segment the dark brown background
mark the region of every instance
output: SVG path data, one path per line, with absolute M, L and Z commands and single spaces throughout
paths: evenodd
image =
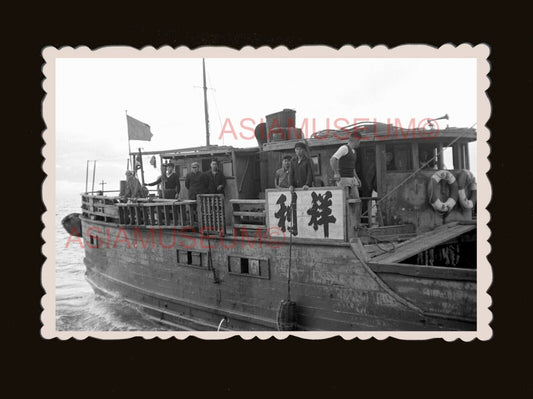
M 4 19 L 11 20 L 3 36 L 9 42 L 4 48 L 4 83 L 11 89 L 3 94 L 9 111 L 4 114 L 4 137 L 22 139 L 18 144 L 4 144 L 5 153 L 14 153 L 14 158 L 4 163 L 4 196 L 10 205 L 5 209 L 16 218 L 4 224 L 19 250 L 4 242 L 3 310 L 4 362 L 10 370 L 4 379 L 10 382 L 8 389 L 21 395 L 37 387 L 41 394 L 76 396 L 85 394 L 113 396 L 125 392 L 158 396 L 165 391 L 176 398 L 208 391 L 217 394 L 242 392 L 251 397 L 262 394 L 335 397 L 371 395 L 375 397 L 434 396 L 460 397 L 486 394 L 501 385 L 508 397 L 530 386 L 529 381 L 520 379 L 530 360 L 524 353 L 529 340 L 527 327 L 531 290 L 520 285 L 528 282 L 527 237 L 519 226 L 527 226 L 531 219 L 531 201 L 524 196 L 531 183 L 531 153 L 531 134 L 527 118 L 531 112 L 523 106 L 532 102 L 522 95 L 531 92 L 531 77 L 523 73 L 530 50 L 519 49 L 526 32 L 518 22 L 507 30 L 507 37 L 502 36 L 500 20 L 518 18 L 521 12 L 470 12 L 442 2 L 432 11 L 425 4 L 417 13 L 403 5 L 401 15 L 383 4 L 375 11 L 338 9 L 330 5 L 331 15 L 326 17 L 328 5 L 320 4 L 321 19 L 312 19 L 300 11 L 264 4 L 249 16 L 237 17 L 226 3 L 223 15 L 204 5 L 202 13 L 150 4 L 130 5 L 111 13 L 108 7 L 77 3 L 54 12 L 36 9 L 28 4 L 24 12 L 8 11 Z M 345 341 L 337 337 L 319 342 L 292 338 L 282 341 L 246 341 L 236 338 L 225 341 L 134 339 L 120 341 L 43 339 L 40 334 L 41 267 L 43 263 L 40 215 L 45 210 L 40 197 L 43 178 L 41 153 L 43 124 L 41 117 L 42 47 L 86 45 L 94 49 L 104 45 L 159 46 L 163 45 L 196 47 L 210 45 L 242 46 L 283 45 L 292 48 L 307 44 L 325 44 L 337 48 L 345 44 L 385 44 L 390 47 L 406 43 L 426 43 L 437 47 L 446 43 L 460 44 L 464 42 L 489 44 L 492 86 L 488 92 L 494 109 L 488 126 L 493 133 L 490 177 L 494 192 L 490 208 L 493 251 L 489 258 L 494 270 L 494 283 L 490 290 L 494 303 L 493 339 L 486 342 L 445 342 L 441 340 L 414 342 L 393 340 Z M 189 29 L 246 29 L 264 28 L 265 33 L 193 33 Z M 141 12 L 134 18 L 128 16 L 132 8 Z M 280 33 L 285 28 L 297 33 Z

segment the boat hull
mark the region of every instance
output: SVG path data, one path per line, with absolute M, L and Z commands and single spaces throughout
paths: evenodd
M 468 296 L 467 305 L 454 304 L 452 313 L 446 308 L 430 312 L 412 301 L 417 297 L 407 298 L 372 270 L 360 257 L 353 246 L 346 242 L 328 243 L 295 242 L 290 249 L 289 244 L 269 245 L 255 237 L 217 237 L 211 240 L 203 239 L 197 235 L 168 229 L 152 230 L 145 228 L 129 228 L 83 219 L 87 274 L 87 279 L 96 292 L 119 296 L 140 307 L 149 315 L 176 330 L 207 330 L 274 331 L 279 328 L 278 319 L 281 302 L 289 298 L 296 303 L 296 329 L 322 331 L 397 331 L 458 330 L 471 331 L 476 329 L 475 316 L 475 283 L 469 282 L 469 290 L 465 293 L 461 284 L 447 284 L 435 295 L 448 297 L 451 304 L 455 299 Z M 416 280 L 411 288 L 416 290 Z M 290 284 L 288 279 L 290 262 Z

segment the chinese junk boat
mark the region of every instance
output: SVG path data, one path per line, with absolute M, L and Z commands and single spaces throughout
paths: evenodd
M 224 194 L 199 194 L 195 200 L 165 199 L 153 194 L 143 198 L 82 194 L 81 228 L 85 247 L 86 278 L 97 293 L 119 296 L 143 309 L 147 314 L 176 330 L 300 330 L 361 331 L 476 330 L 476 251 L 475 180 L 469 169 L 468 142 L 476 141 L 476 130 L 469 128 L 426 129 L 407 131 L 391 125 L 366 122 L 342 129 L 316 132 L 306 140 L 294 126 L 294 111 L 284 110 L 266 118 L 256 129 L 258 147 L 250 148 L 210 145 L 194 148 L 140 153 L 144 156 L 160 156 L 161 165 L 172 163 L 181 181 L 181 198 L 189 198 L 184 182 L 195 161 L 205 172 L 214 158 L 227 181 Z M 343 189 L 335 185 L 329 159 L 355 129 L 360 133 L 360 145 L 357 149 L 357 171 L 361 181 L 361 199 L 350 199 Z M 295 142 L 304 142 L 314 166 L 314 184 L 307 190 L 274 189 L 274 176 L 285 154 L 294 155 Z M 447 147 L 453 151 L 453 169 L 444 169 L 443 151 Z

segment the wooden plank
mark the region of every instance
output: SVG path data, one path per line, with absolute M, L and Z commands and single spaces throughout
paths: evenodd
M 362 202 L 362 199 L 357 199 L 347 198 L 346 200 L 348 204 L 354 204 Z
M 168 226 L 172 225 L 171 224 L 171 220 L 169 210 L 169 205 L 163 205 L 165 217 L 165 224 Z
M 149 208 L 150 214 L 150 224 L 152 225 L 156 225 L 155 211 L 155 207 L 151 205 Z
M 235 216 L 248 216 L 265 217 L 266 215 L 265 211 L 258 212 L 256 211 L 234 211 L 233 214 Z
M 158 225 L 160 226 L 164 225 L 164 217 L 161 208 L 161 206 L 157 205 L 159 206 L 156 206 L 157 215 Z
M 401 241 L 405 241 L 414 237 L 416 237 L 416 233 L 400 233 L 398 234 L 381 235 L 377 237 L 361 235 L 358 236 L 361 240 L 363 244 L 374 244 L 378 241 L 385 241 L 385 243 L 382 242 L 380 246 L 388 248 L 387 246 L 390 245 L 387 241 L 391 241 L 396 242 Z M 385 251 L 380 251 L 381 254 Z
M 233 204 L 265 204 L 265 200 L 261 199 L 230 199 L 229 202 Z
M 185 205 L 180 204 L 179 206 L 178 204 L 179 214 L 179 222 L 181 226 L 185 226 L 185 224 L 184 213 L 186 212 L 186 208 Z
M 131 225 L 135 225 L 137 220 L 136 218 L 134 206 L 130 205 L 127 207 L 129 214 L 129 224 Z
M 461 144 L 457 143 L 455 143 L 452 147 L 453 167 L 453 168 L 457 170 L 461 169 L 461 159 L 460 161 L 461 155 L 460 153 L 461 149 Z
M 179 225 L 178 214 L 178 206 L 176 205 L 172 205 L 172 210 L 173 222 L 174 226 L 178 226 Z
M 141 211 L 140 206 L 134 206 L 136 215 L 137 224 L 142 225 L 140 224 L 144 224 L 142 218 L 142 209 Z
M 115 218 L 119 215 L 111 215 L 107 213 L 103 212 L 88 210 L 87 213 L 91 215 L 101 216 Z
M 266 230 L 266 225 L 245 224 L 234 224 L 234 227 L 237 228 L 257 229 L 262 229 Z
M 376 184 L 377 188 L 378 196 L 383 197 L 385 194 L 384 190 L 385 188 L 385 180 L 386 164 L 385 149 L 385 145 L 381 143 L 376 144 L 375 152 L 376 166 Z
M 469 157 L 468 144 L 462 144 L 464 148 L 464 165 L 465 169 L 471 170 L 470 169 L 470 162 Z
M 121 207 L 118 208 L 119 216 L 119 223 L 121 224 L 125 224 L 124 209 Z
M 441 141 L 439 144 L 438 142 L 438 154 L 439 154 L 437 158 L 438 162 L 438 166 L 439 170 L 445 169 L 444 168 L 444 160 L 443 145 Z
M 421 252 L 450 240 L 460 235 L 475 229 L 476 225 L 468 225 L 453 223 L 444 225 L 436 229 L 418 236 L 405 242 L 398 246 L 395 250 L 385 254 L 380 255 L 372 259 L 373 262 L 378 263 L 394 263 L 402 261 Z
M 149 214 L 149 210 L 148 207 L 144 206 L 142 206 L 143 214 L 143 220 L 145 225 L 150 225 L 152 224 L 150 220 Z
M 383 273 L 398 274 L 406 276 L 411 276 L 423 278 L 452 280 L 469 281 L 476 282 L 477 271 L 474 269 L 467 269 L 419 265 L 415 265 L 396 263 L 378 263 L 372 262 L 368 264 L 375 273 Z

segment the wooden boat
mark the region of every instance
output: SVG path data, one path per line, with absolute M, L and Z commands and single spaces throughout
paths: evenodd
M 408 132 L 388 124 L 369 123 L 340 130 L 317 132 L 307 140 L 298 140 L 294 135 L 261 137 L 258 133 L 268 125 L 257 126 L 258 145 L 254 148 L 208 145 L 201 147 L 142 153 L 142 156 L 159 156 L 162 163 L 173 163 L 181 182 L 182 198 L 188 198 L 184 180 L 194 161 L 206 172 L 212 159 L 216 159 L 226 178 L 227 185 L 224 194 L 201 194 L 194 200 L 164 199 L 154 196 L 126 200 L 120 196 L 82 194 L 82 225 L 87 279 L 97 293 L 120 296 L 171 328 L 181 330 L 264 330 L 369 331 L 476 330 L 476 226 L 475 207 L 458 200 L 456 182 L 469 168 L 467 143 L 476 140 L 475 129 L 451 128 L 441 129 L 428 141 L 428 131 Z M 334 185 L 329 160 L 350 132 L 356 131 L 361 135 L 357 170 L 362 182 L 361 199 L 349 199 L 343 189 Z M 273 179 L 284 155 L 293 154 L 296 141 L 305 141 L 314 166 L 314 185 L 308 189 L 275 189 Z M 453 152 L 453 169 L 444 169 L 443 149 L 450 146 Z M 458 189 L 474 200 L 475 183 L 471 179 Z M 456 201 L 455 206 L 440 209 L 451 197 Z M 276 128 L 278 133 L 295 125 Z

